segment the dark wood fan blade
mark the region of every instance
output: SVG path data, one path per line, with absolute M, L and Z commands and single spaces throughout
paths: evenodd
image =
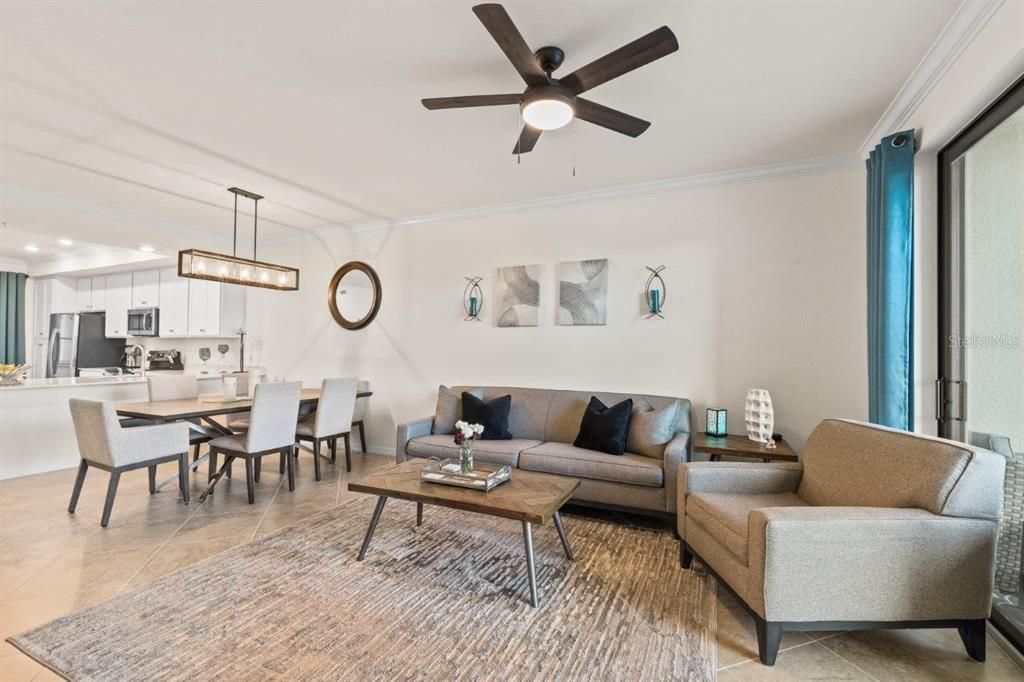
M 489 95 L 428 98 L 420 100 L 424 107 L 429 110 L 472 107 L 519 104 L 522 98 L 522 94 L 511 94 Z
M 591 123 L 635 138 L 641 134 L 650 126 L 650 122 L 644 120 L 582 98 L 577 98 L 575 116 L 580 119 Z
M 502 5 L 490 3 L 473 6 L 473 10 L 480 20 L 526 83 L 530 85 L 543 84 L 547 82 L 547 78 L 524 39 Z
M 590 63 L 559 80 L 561 84 L 577 94 L 584 92 L 678 50 L 678 43 L 672 31 L 668 27 L 664 26 Z
M 532 151 L 543 130 L 528 125 L 524 125 L 520 136 L 513 150 L 513 154 L 526 153 Z

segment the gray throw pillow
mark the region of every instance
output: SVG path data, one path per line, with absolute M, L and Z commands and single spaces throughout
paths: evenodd
M 639 454 L 654 458 L 663 458 L 666 444 L 675 436 L 675 428 L 680 407 L 679 401 L 672 401 L 661 408 L 644 411 L 635 410 L 630 421 L 627 439 L 627 452 Z
M 445 386 L 440 384 L 438 391 L 438 396 L 431 434 L 454 434 L 456 422 L 462 419 L 462 401 L 461 392 L 455 393 Z M 472 389 L 467 392 L 479 398 L 483 397 L 482 389 Z

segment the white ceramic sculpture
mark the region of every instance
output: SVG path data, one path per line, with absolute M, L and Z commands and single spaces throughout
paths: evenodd
M 765 444 L 769 447 L 774 447 L 772 436 L 774 428 L 774 415 L 770 393 L 765 389 L 759 389 L 753 388 L 748 390 L 745 403 L 745 421 L 748 438 L 752 441 Z

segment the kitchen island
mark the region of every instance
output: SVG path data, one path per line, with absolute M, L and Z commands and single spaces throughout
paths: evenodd
M 46 379 L 27 379 L 24 384 L 0 387 L 0 480 L 73 467 L 77 466 L 80 458 L 68 404 L 70 398 L 110 401 L 139 401 L 148 399 L 147 377 L 139 375 L 89 378 L 85 377 L 69 377 Z M 221 375 L 217 373 L 202 374 L 186 370 L 175 372 L 155 372 L 151 374 L 197 374 L 200 393 L 221 393 Z

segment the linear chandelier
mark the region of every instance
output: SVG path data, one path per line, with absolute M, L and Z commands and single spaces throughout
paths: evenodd
M 182 277 L 280 290 L 292 291 L 299 289 L 299 270 L 291 267 L 256 260 L 258 201 L 265 197 L 233 186 L 227 190 L 234 194 L 234 235 L 232 256 L 198 249 L 190 249 L 179 251 L 178 260 L 178 275 Z M 253 255 L 251 259 L 237 256 L 237 234 L 238 200 L 239 195 L 254 201 L 254 222 Z

